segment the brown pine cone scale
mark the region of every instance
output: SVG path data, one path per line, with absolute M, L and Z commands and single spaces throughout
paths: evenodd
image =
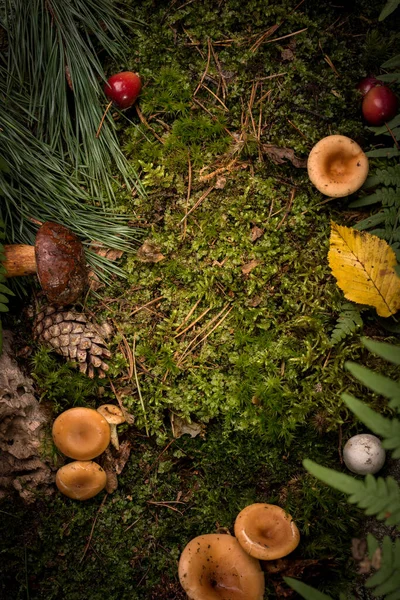
M 97 326 L 88 320 L 84 314 L 48 305 L 37 314 L 33 326 L 34 337 L 43 344 L 52 347 L 58 353 L 68 359 L 77 361 L 81 372 L 93 378 L 96 372 L 100 378 L 104 378 L 106 372 L 109 368 L 104 359 L 109 358 L 111 354 Z

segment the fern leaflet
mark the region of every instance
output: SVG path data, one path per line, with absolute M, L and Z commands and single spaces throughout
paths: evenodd
M 400 383 L 397 382 L 383 375 L 377 373 L 365 367 L 351 361 L 347 361 L 345 364 L 346 369 L 357 379 L 371 390 L 382 395 L 390 400 L 389 405 L 392 408 L 398 409 L 400 413 Z
M 386 596 L 386 600 L 400 600 L 400 539 L 396 539 L 394 543 L 387 535 L 383 538 L 382 550 L 381 565 L 379 570 L 375 574 L 370 577 L 366 583 L 366 588 L 375 588 L 373 592 L 374 596 Z
M 334 345 L 338 343 L 350 335 L 363 326 L 363 321 L 360 314 L 360 309 L 355 305 L 351 303 L 344 303 L 341 308 L 341 311 L 334 329 L 332 333 L 330 341 Z
M 329 485 L 349 495 L 348 501 L 356 505 L 365 510 L 366 515 L 376 515 L 377 520 L 385 520 L 386 524 L 391 525 L 400 525 L 400 486 L 393 477 L 381 478 L 375 478 L 371 475 L 367 475 L 364 481 L 355 478 L 344 473 L 341 473 L 329 468 L 323 467 L 308 459 L 303 460 L 304 467 L 312 474 Z

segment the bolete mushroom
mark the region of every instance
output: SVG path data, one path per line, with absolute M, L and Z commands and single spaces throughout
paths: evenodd
M 265 586 L 264 577 L 259 561 L 246 554 L 236 539 L 228 534 L 206 534 L 195 538 L 190 541 L 182 552 L 179 563 L 178 572 L 181 585 L 186 592 L 190 600 L 263 600 Z
M 244 508 L 238 515 L 235 522 L 234 529 L 235 535 L 239 543 L 250 556 L 263 560 L 272 560 L 284 557 L 295 549 L 299 543 L 300 539 L 300 534 L 298 529 L 291 516 L 278 506 L 264 503 L 255 503 Z
M 105 404 L 100 406 L 97 410 L 107 421 L 110 427 L 111 440 L 111 444 L 119 451 L 119 443 L 117 431 L 117 425 L 124 423 L 126 420 L 121 409 L 118 406 L 110 404 Z
M 59 415 L 54 422 L 52 432 L 54 442 L 57 447 L 62 453 L 71 458 L 82 461 L 86 461 L 100 455 L 106 449 L 110 442 L 110 429 L 109 425 L 103 416 L 93 409 L 82 407 L 76 407 L 67 410 Z
M 65 465 L 58 470 L 56 476 L 56 484 L 58 489 L 65 495 L 70 498 L 78 500 L 85 500 L 93 497 L 99 493 L 106 485 L 106 473 L 100 465 L 91 461 L 75 461 Z
M 37 274 L 40 283 L 45 294 L 50 302 L 59 305 L 65 305 L 74 303 L 88 285 L 88 276 L 84 251 L 82 243 L 76 235 L 64 226 L 53 222 L 46 222 L 39 229 L 36 236 L 35 246 L 20 244 L 4 246 L 5 260 L 3 264 L 6 270 L 5 276 L 10 277 Z
M 328 196 L 339 198 L 351 194 L 360 188 L 367 178 L 369 167 L 368 159 L 362 149 L 354 140 L 342 135 L 331 135 L 320 140 L 312 149 L 309 155 L 307 164 L 308 174 L 311 181 L 319 191 Z

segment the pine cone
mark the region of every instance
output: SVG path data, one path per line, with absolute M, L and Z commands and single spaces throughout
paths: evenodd
M 99 378 L 104 378 L 109 367 L 102 359 L 112 356 L 98 328 L 95 324 L 88 321 L 85 315 L 71 310 L 65 310 L 48 305 L 36 315 L 33 327 L 34 336 L 38 341 L 51 346 L 55 351 L 68 359 L 75 360 L 79 363 L 79 371 L 93 379 L 96 368 Z

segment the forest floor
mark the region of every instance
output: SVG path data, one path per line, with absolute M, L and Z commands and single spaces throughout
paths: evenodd
M 158 2 L 131 2 L 132 14 L 143 19 L 143 27 L 133 27 L 132 52 L 125 65 L 109 65 L 109 73 L 127 69 L 139 72 L 145 85 L 138 103 L 120 121 L 121 146 L 140 175 L 148 197 L 144 199 L 117 186 L 118 210 L 134 215 L 131 222 L 144 228 L 147 243 L 138 254 L 117 258 L 126 275 L 87 299 L 85 309 L 99 321 L 112 324 L 110 380 L 90 382 L 43 349 L 34 349 L 30 365 L 41 401 L 51 404 L 54 415 L 74 405 L 95 406 L 119 397 L 135 419 L 134 425 L 121 427 L 121 440 L 130 442 L 130 455 L 114 491 L 80 504 L 55 493 L 27 507 L 15 498 L 0 507 L 1 597 L 12 600 L 185 600 L 177 576 L 177 561 L 186 543 L 199 534 L 232 529 L 238 511 L 254 501 L 278 504 L 290 513 L 301 531 L 301 544 L 274 574 L 266 575 L 266 598 L 294 597 L 281 575 L 296 576 L 336 596 L 356 578 L 350 540 L 361 532 L 363 515 L 340 495 L 305 472 L 301 463 L 305 457 L 341 470 L 341 447 L 350 436 L 364 429 L 343 405 L 340 395 L 345 389 L 366 398 L 365 392 L 345 371 L 344 362 L 349 359 L 384 368 L 361 347 L 359 331 L 334 346 L 330 339 L 345 299 L 330 273 L 327 258 L 331 220 L 351 227 L 366 213 L 348 209 L 349 200 L 324 198 L 310 183 L 305 167 L 308 152 L 319 139 L 330 134 L 344 134 L 369 149 L 372 137 L 362 122 L 355 83 L 400 50 L 393 19 L 378 24 L 379 2 L 364 0 L 340 3 L 250 0 Z M 388 337 L 372 310 L 363 312 L 364 334 L 380 339 Z M 57 467 L 61 461 L 52 448 L 46 457 Z M 370 395 L 372 405 L 380 406 L 380 399 Z

